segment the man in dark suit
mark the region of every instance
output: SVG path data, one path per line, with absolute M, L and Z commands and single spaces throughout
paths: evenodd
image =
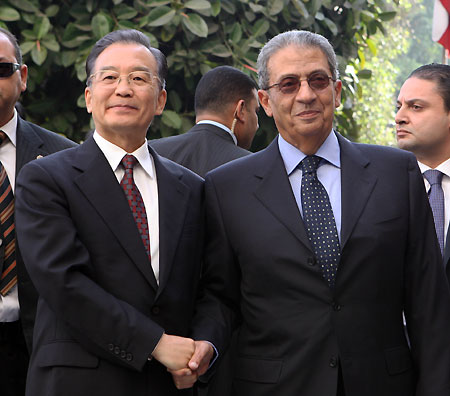
M 5 396 L 19 396 L 25 394 L 25 381 L 32 341 L 32 336 L 37 300 L 36 291 L 24 267 L 14 235 L 13 197 L 16 175 L 24 164 L 37 158 L 76 145 L 76 144 L 65 138 L 22 119 L 13 108 L 21 93 L 26 89 L 28 68 L 23 64 L 20 48 L 15 37 L 5 29 L 0 28 L 0 132 L 0 168 L 6 188 L 1 194 L 0 207 L 10 208 L 11 217 L 0 215 L 0 271 L 2 275 L 0 283 L 0 393 Z M 11 191 L 10 200 L 7 204 L 4 200 L 8 195 L 7 191 Z M 24 244 L 23 249 L 27 248 Z
M 448 279 L 450 280 L 450 244 L 449 240 L 450 206 L 450 66 L 441 64 L 432 64 L 422 66 L 412 72 L 401 88 L 398 98 L 397 105 L 396 123 L 398 144 L 400 148 L 413 152 L 416 156 L 429 197 L 435 221 L 435 226 Z
M 259 100 L 267 114 L 273 116 L 280 135 L 265 150 L 233 162 L 211 172 L 206 176 L 205 187 L 208 242 L 202 292 L 195 321 L 194 336 L 211 341 L 221 353 L 235 324 L 241 322 L 233 383 L 234 395 L 333 396 L 444 396 L 450 393 L 450 345 L 447 331 L 450 325 L 450 297 L 441 262 L 431 214 L 420 173 L 414 155 L 397 149 L 351 143 L 332 128 L 334 110 L 340 103 L 341 83 L 338 79 L 335 54 L 329 42 L 322 36 L 304 31 L 289 31 L 274 37 L 263 47 L 258 58 Z M 403 328 L 404 313 L 411 342 L 409 347 Z
M 164 138 L 152 141 L 151 145 L 159 154 L 176 162 L 188 168 L 203 177 L 209 171 L 227 162 L 250 154 L 249 150 L 258 126 L 258 114 L 259 104 L 257 94 L 257 85 L 253 79 L 237 69 L 229 66 L 220 66 L 208 71 L 200 80 L 195 91 L 195 103 L 196 125 L 187 132 L 181 135 Z
M 181 336 L 188 334 L 199 275 L 202 249 L 203 209 L 203 183 L 200 177 L 180 166 L 157 155 L 147 144 L 146 132 L 154 116 L 162 113 L 166 101 L 165 80 L 167 72 L 166 59 L 160 51 L 152 47 L 144 34 L 135 30 L 120 30 L 108 34 L 96 43 L 87 60 L 86 69 L 88 78 L 85 93 L 87 109 L 92 115 L 95 125 L 94 136 L 78 147 L 40 159 L 24 167 L 17 182 L 17 217 L 19 242 L 29 248 L 22 254 L 25 264 L 39 293 L 39 299 L 31 360 L 27 381 L 27 396 L 50 395 L 182 395 L 175 387 L 168 369 L 176 370 L 186 366 L 196 347 L 193 340 Z

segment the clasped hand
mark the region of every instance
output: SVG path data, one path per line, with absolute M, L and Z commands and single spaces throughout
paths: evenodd
M 165 366 L 172 375 L 175 384 L 178 389 L 183 389 L 192 387 L 197 380 L 199 376 L 203 375 L 207 370 L 214 353 L 213 348 L 207 341 L 195 341 L 191 339 L 182 337 L 163 334 L 158 344 L 152 354 L 152 356 Z

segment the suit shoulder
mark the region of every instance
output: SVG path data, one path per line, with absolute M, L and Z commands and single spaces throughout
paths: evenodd
M 398 160 L 402 161 L 408 160 L 412 160 L 416 161 L 415 155 L 410 152 L 394 147 L 385 146 L 369 144 L 359 143 L 352 143 L 356 148 L 360 150 L 363 154 L 372 159 L 380 158 L 382 160 Z
M 153 156 L 157 155 L 156 161 L 159 162 L 169 170 L 170 172 L 182 175 L 185 180 L 191 181 L 194 183 L 203 183 L 203 178 L 189 169 L 177 163 L 170 159 L 163 156 L 158 152 L 152 154 Z
M 40 137 L 44 143 L 54 145 L 59 150 L 65 148 L 74 147 L 78 145 L 78 144 L 63 136 L 57 133 L 51 131 L 25 120 L 21 120 L 21 127 L 18 133 L 27 133 L 26 127 L 30 128 L 30 129 Z

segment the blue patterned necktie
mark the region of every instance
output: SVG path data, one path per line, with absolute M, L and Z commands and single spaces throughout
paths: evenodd
M 444 195 L 441 183 L 442 181 L 443 173 L 437 170 L 431 169 L 426 171 L 425 171 L 423 175 L 430 184 L 430 188 L 428 192 L 428 196 L 433 215 L 437 237 L 442 255 L 443 255 L 444 249 Z
M 322 270 L 323 276 L 327 282 L 330 288 L 334 288 L 336 274 L 340 257 L 340 248 L 336 224 L 327 192 L 317 177 L 317 169 L 321 158 L 316 156 L 306 156 L 300 164 L 302 170 L 301 195 L 303 218 L 308 236 L 314 251 L 316 257 Z

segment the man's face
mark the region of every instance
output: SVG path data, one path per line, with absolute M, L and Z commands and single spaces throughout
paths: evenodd
M 430 161 L 436 166 L 450 157 L 450 114 L 445 108 L 443 99 L 437 90 L 436 83 L 433 81 L 424 80 L 419 78 L 411 77 L 402 85 L 397 101 L 397 113 L 395 118 L 397 133 L 397 141 L 400 148 L 414 153 L 420 161 L 429 165 Z
M 13 115 L 14 106 L 20 95 L 26 89 L 27 73 L 27 67 L 23 64 L 20 69 L 16 71 L 9 77 L 0 78 L 0 126 L 2 126 L 12 119 Z M 4 34 L 0 33 L 0 62 L 5 63 L 17 63 L 13 46 L 9 40 Z
M 296 147 L 301 149 L 305 144 L 310 146 L 312 141 L 318 148 L 331 131 L 334 111 L 340 104 L 341 82 L 332 82 L 325 88 L 321 90 L 313 90 L 306 81 L 301 81 L 300 89 L 296 92 L 285 94 L 280 91 L 277 86 L 267 91 L 259 90 L 260 101 L 268 116 L 273 116 L 278 130 L 283 138 Z M 325 55 L 320 49 L 311 47 L 300 47 L 292 45 L 279 50 L 270 57 L 268 64 L 269 78 L 269 86 L 280 82 L 287 77 L 294 77 L 304 80 L 316 72 L 323 73 L 327 76 L 331 76 L 331 72 Z
M 258 118 L 259 103 L 256 88 L 253 92 L 252 98 L 250 101 L 246 101 L 244 109 L 245 115 L 245 123 L 243 127 L 244 130 L 239 134 L 239 146 L 249 150 L 256 132 L 259 126 Z
M 154 116 L 162 113 L 166 99 L 166 90 L 160 90 L 157 79 L 153 79 L 153 83 L 139 86 L 132 84 L 128 81 L 127 76 L 130 72 L 139 71 L 149 72 L 157 77 L 157 64 L 155 58 L 147 48 L 137 43 L 114 43 L 102 51 L 96 60 L 93 74 L 102 70 L 118 72 L 121 77 L 118 83 L 110 84 L 103 84 L 96 78 L 92 78 L 91 85 L 86 88 L 85 95 L 87 109 L 92 115 L 98 133 L 108 140 L 116 142 L 118 137 L 121 139 L 144 140 L 148 129 Z

